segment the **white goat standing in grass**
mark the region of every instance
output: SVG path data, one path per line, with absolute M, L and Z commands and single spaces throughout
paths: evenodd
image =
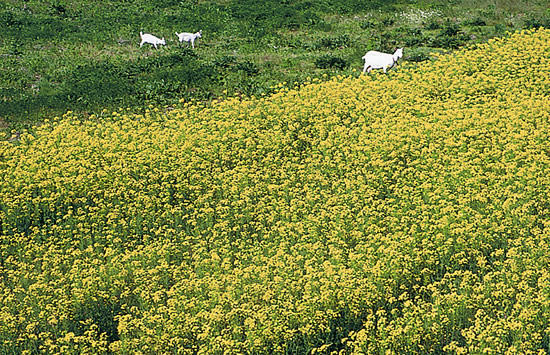
M 363 72 L 368 71 L 369 74 L 372 69 L 383 69 L 384 73 L 386 73 L 387 69 L 391 68 L 398 63 L 398 61 L 403 55 L 403 48 L 398 48 L 393 55 L 376 51 L 369 51 L 362 57 L 365 61 Z
M 191 43 L 193 49 L 195 48 L 194 43 L 197 38 L 202 38 L 202 29 L 201 31 L 194 33 L 188 33 L 184 32 L 182 33 L 178 33 L 176 32 L 177 37 L 178 35 L 179 41 L 180 43 L 185 42 Z
M 143 45 L 143 44 L 148 43 L 152 45 L 157 49 L 157 45 L 167 45 L 165 44 L 165 40 L 164 38 L 160 39 L 157 37 L 153 35 L 149 34 L 145 34 L 141 32 L 140 33 L 141 41 L 140 45 L 140 49 Z

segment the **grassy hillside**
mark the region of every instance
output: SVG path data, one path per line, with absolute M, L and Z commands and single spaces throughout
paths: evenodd
M 119 108 L 170 105 L 182 98 L 208 101 L 215 98 L 239 95 L 259 95 L 272 92 L 272 87 L 281 82 L 305 82 L 307 78 L 347 74 L 362 67 L 361 56 L 369 49 L 392 51 L 398 46 L 405 46 L 405 61 L 412 63 L 428 59 L 430 52 L 457 48 L 466 44 L 482 42 L 494 36 L 504 35 L 506 31 L 548 25 L 550 17 L 547 1 L 480 1 L 458 0 L 446 2 L 425 0 L 419 1 L 394 0 L 375 1 L 339 0 L 245 1 L 241 0 L 195 1 L 148 0 L 128 1 L 79 1 L 9 0 L 0 3 L 0 58 L 0 127 L 10 127 L 18 130 L 44 118 L 63 114 L 68 110 L 90 114 L 97 113 L 107 107 L 111 110 Z M 174 32 L 203 30 L 204 36 L 194 51 L 178 46 Z M 139 48 L 139 31 L 154 33 L 167 39 L 167 46 L 157 51 L 149 47 Z
M 0 353 L 253 353 L 257 354 L 358 353 L 502 353 L 542 354 L 550 348 L 550 209 L 550 80 L 550 30 L 523 32 L 450 54 L 418 67 L 403 68 L 388 75 L 336 76 L 321 83 L 317 78 L 296 88 L 281 85 L 273 95 L 248 99 L 233 98 L 207 105 L 183 102 L 169 110 L 152 107 L 142 112 L 108 111 L 87 118 L 71 113 L 47 122 L 14 143 L 0 142 Z

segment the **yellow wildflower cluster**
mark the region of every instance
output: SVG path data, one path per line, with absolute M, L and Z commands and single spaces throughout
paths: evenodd
M 71 113 L 41 125 L 33 134 L 23 134 L 17 143 L 0 142 L 0 353 L 112 353 L 153 354 L 314 353 L 401 354 L 406 353 L 547 354 L 550 342 L 550 30 L 523 31 L 445 56 L 419 67 L 404 67 L 391 73 L 317 80 L 292 89 L 284 85 L 270 97 L 227 100 L 206 106 L 188 102 L 169 110 L 146 108 L 140 113 L 124 110 L 82 119 Z

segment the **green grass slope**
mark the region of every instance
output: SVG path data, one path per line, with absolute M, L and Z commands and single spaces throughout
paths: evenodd
M 453 50 L 467 44 L 482 42 L 513 30 L 549 25 L 548 1 L 477 1 L 373 1 L 339 0 L 317 1 L 302 0 L 282 1 L 186 1 L 156 0 L 121 1 L 7 0 L 0 3 L 0 126 L 9 136 L 9 128 L 19 130 L 43 119 L 71 111 L 91 114 L 119 108 L 170 105 L 182 98 L 208 101 L 221 97 L 240 95 L 259 95 L 273 92 L 272 87 L 281 82 L 306 82 L 307 78 L 347 74 L 362 67 L 361 56 L 370 49 L 392 51 L 397 47 L 406 47 L 404 60 L 413 63 L 429 59 L 432 51 Z M 178 46 L 174 32 L 194 32 L 203 29 L 204 36 L 194 51 Z M 139 31 L 153 33 L 166 38 L 167 46 L 159 50 L 139 46 Z

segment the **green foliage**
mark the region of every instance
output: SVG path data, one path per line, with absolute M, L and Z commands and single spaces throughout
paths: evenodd
M 50 11 L 52 15 L 63 16 L 65 16 L 67 11 L 66 5 L 62 2 L 58 1 L 53 1 L 50 6 Z
M 420 62 L 429 60 L 429 55 L 423 52 L 413 52 L 415 53 L 409 54 L 406 56 L 406 60 L 412 62 Z
M 217 68 L 221 69 L 223 71 L 236 72 L 240 72 L 249 76 L 258 75 L 259 71 L 258 67 L 252 62 L 248 60 L 240 61 L 237 57 L 233 56 L 224 56 L 214 60 L 213 65 Z
M 424 28 L 427 30 L 437 30 L 441 28 L 441 25 L 437 19 L 432 18 L 424 24 Z
M 321 39 L 318 43 L 317 48 L 337 49 L 346 47 L 351 43 L 349 35 L 345 34 L 343 35 L 336 36 L 330 37 L 325 37 Z
M 4 2 L 0 4 L 0 29 L 3 39 L 0 49 L 0 119 L 14 128 L 40 120 L 52 114 L 61 114 L 68 109 L 95 112 L 105 107 L 113 108 L 123 105 L 138 107 L 144 103 L 171 104 L 180 98 L 206 100 L 232 93 L 246 94 L 265 93 L 279 82 L 304 82 L 308 76 L 317 77 L 327 68 L 333 69 L 329 74 L 363 66 L 360 57 L 370 49 L 390 52 L 402 46 L 409 48 L 411 62 L 427 60 L 430 50 L 455 49 L 467 44 L 479 42 L 514 29 L 549 26 L 548 11 L 532 4 L 513 20 L 514 11 L 520 10 L 511 4 L 494 5 L 482 3 L 476 8 L 466 0 L 444 3 L 427 0 L 417 1 L 307 0 L 263 1 L 244 0 L 180 1 L 171 0 L 137 1 L 108 0 L 99 2 L 29 0 L 22 2 Z M 174 32 L 203 30 L 203 38 L 199 40 L 194 51 L 179 46 Z M 167 46 L 156 51 L 147 46 L 138 48 L 140 30 L 166 38 Z M 412 22 L 402 17 L 404 12 L 422 10 L 425 15 Z M 498 14 L 505 11 L 509 12 L 511 20 L 499 19 Z M 463 18 L 462 22 L 447 19 Z
M 476 18 L 469 19 L 464 21 L 463 24 L 467 26 L 475 27 L 486 26 L 487 24 L 485 20 L 483 18 L 479 17 L 474 17 Z
M 158 55 L 150 57 L 144 57 L 134 62 L 117 64 L 109 62 L 92 63 L 77 67 L 64 87 L 70 102 L 87 109 L 100 102 L 109 102 L 124 106 L 135 104 L 136 100 L 144 102 L 160 102 L 166 104 L 172 101 L 186 96 L 186 91 L 199 89 L 202 94 L 201 99 L 206 99 L 210 96 L 207 92 L 207 86 L 214 76 L 213 67 L 198 61 L 196 54 L 190 50 L 186 49 L 165 55 Z
M 65 84 L 68 100 L 73 105 L 77 103 L 87 105 L 91 103 L 102 102 L 112 102 L 118 99 L 122 99 L 133 94 L 133 86 L 115 64 L 107 62 L 93 62 L 89 64 L 76 67 L 69 79 Z
M 542 28 L 550 28 L 550 17 L 545 17 L 547 18 L 530 18 L 526 20 L 525 19 L 524 28 L 526 28 L 527 29 L 544 27 Z
M 467 43 L 469 39 L 467 35 L 463 32 L 459 24 L 451 21 L 447 20 L 444 24 L 439 30 L 438 34 L 431 38 L 429 41 L 430 46 L 434 47 L 438 47 L 446 49 L 456 49 L 463 45 Z
M 369 20 L 365 20 L 360 23 L 360 28 L 364 30 L 371 29 L 376 27 L 376 25 L 373 21 Z
M 442 29 L 441 28 L 440 36 L 444 36 L 451 37 L 457 36 L 460 32 L 460 26 L 457 24 L 447 20 L 447 21 Z
M 109 342 L 116 341 L 120 339 L 117 328 L 118 323 L 115 316 L 121 312 L 121 306 L 117 303 L 103 297 L 95 298 L 95 297 L 86 300 L 76 305 L 71 323 L 67 328 L 72 330 L 76 336 L 80 336 L 84 335 L 85 331 L 89 326 L 89 322 L 97 325 L 100 333 L 105 333 Z
M 237 1 L 232 1 L 229 7 L 232 17 L 237 20 L 247 24 L 246 27 L 250 33 L 260 38 L 265 35 L 269 34 L 270 30 L 283 28 L 292 29 L 297 29 L 306 26 L 317 24 L 321 22 L 321 18 L 315 11 L 311 9 L 312 2 L 306 1 L 282 1 L 272 0 L 264 1 L 260 4 L 254 0 L 241 0 Z
M 315 64 L 317 67 L 322 69 L 333 68 L 341 70 L 345 69 L 349 64 L 347 61 L 339 57 L 334 56 L 330 55 L 322 55 L 315 60 Z

